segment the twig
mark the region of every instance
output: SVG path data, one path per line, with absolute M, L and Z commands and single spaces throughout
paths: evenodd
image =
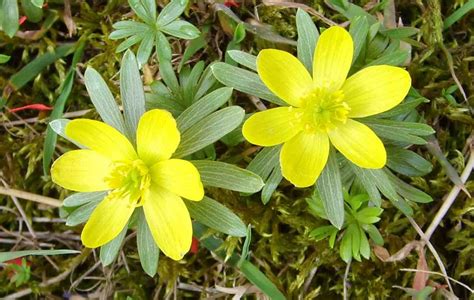
M 1 187 L 0 185 L 0 194 L 17 197 L 23 199 L 28 200 L 55 207 L 60 207 L 62 206 L 62 202 L 54 198 L 44 196 L 19 190 L 9 188 Z
M 343 299 L 346 300 L 348 299 L 347 290 L 347 281 L 349 273 L 352 260 L 350 260 L 347 264 L 343 280 Z
M 429 240 L 436 229 L 452 205 L 457 197 L 461 190 L 461 186 L 455 185 L 450 192 L 429 226 L 425 233 L 428 240 Z M 466 182 L 470 175 L 474 166 L 474 157 L 473 152 L 471 147 L 470 156 L 465 168 L 461 175 L 461 180 L 463 184 Z
M 415 269 L 403 268 L 405 269 L 400 269 L 400 271 L 411 272 L 418 272 L 430 274 L 442 276 L 444 276 L 444 275 L 438 272 L 429 271 L 423 270 L 419 270 Z M 468 292 L 474 293 L 474 289 L 472 289 L 467 285 L 453 278 L 449 277 L 448 277 L 450 281 L 452 281 L 462 286 L 468 290 L 470 291 Z
M 65 279 L 75 268 L 81 264 L 82 260 L 86 258 L 90 253 L 91 249 L 85 248 L 82 253 L 73 259 L 72 263 L 70 268 L 57 276 L 49 279 L 39 284 L 39 287 L 47 287 L 54 284 L 58 283 Z M 9 295 L 4 298 L 5 299 L 17 299 L 23 297 L 32 293 L 32 288 L 28 288 Z
M 448 274 L 445 267 L 441 258 L 432 244 L 426 235 L 418 225 L 411 217 L 407 217 L 410 222 L 414 228 L 420 236 L 423 241 L 428 247 L 428 248 L 433 255 L 438 264 L 439 267 L 446 281 L 451 292 L 454 294 L 454 292 L 450 283 Z
M 330 26 L 334 26 L 339 25 L 333 21 L 332 20 L 327 18 L 323 15 L 314 9 L 307 5 L 300 3 L 296 3 L 288 1 L 287 2 L 283 1 L 278 1 L 264 0 L 263 3 L 264 5 L 273 6 L 279 6 L 293 8 L 300 8 L 315 16 L 320 19 L 325 23 Z

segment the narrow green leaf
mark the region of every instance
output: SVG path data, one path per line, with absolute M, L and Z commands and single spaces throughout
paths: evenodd
M 247 168 L 248 170 L 253 172 L 261 177 L 265 182 L 270 175 L 273 169 L 279 165 L 279 157 L 281 149 L 281 146 L 274 146 L 272 147 L 266 147 L 261 150 L 249 164 Z
M 87 148 L 82 145 L 69 138 L 65 133 L 65 129 L 70 120 L 66 119 L 57 119 L 52 121 L 48 124 L 55 133 L 66 139 L 74 144 L 80 148 Z
M 469 1 L 460 7 L 450 15 L 444 20 L 444 25 L 443 29 L 447 29 L 452 26 L 455 22 L 459 21 L 462 18 L 467 15 L 474 10 L 474 0 L 469 0 Z
M 285 300 L 286 298 L 270 280 L 255 266 L 250 262 L 246 260 L 241 262 L 238 254 L 232 254 L 232 255 L 226 262 L 226 263 L 238 268 L 250 282 L 256 286 L 272 300 Z M 206 233 L 206 227 L 198 223 L 193 224 L 194 235 L 199 238 L 202 245 L 210 251 L 212 251 L 222 259 L 226 258 L 226 251 L 221 250 L 223 241 L 212 236 L 204 237 Z M 240 262 L 240 266 L 236 265 Z
M 256 56 L 247 53 L 243 51 L 237 50 L 230 50 L 226 52 L 228 53 L 228 55 L 236 62 L 254 71 L 257 71 L 256 60 Z
M 42 8 L 44 4 L 44 0 L 31 0 L 31 3 L 35 5 L 36 7 L 41 8 Z
M 188 4 L 188 0 L 172 0 L 169 4 L 165 6 L 159 15 L 156 21 L 156 25 L 160 26 L 158 27 L 164 26 L 168 24 L 179 17 L 183 12 Z
M 344 233 L 343 237 L 340 244 L 340 250 L 339 248 L 340 255 L 344 262 L 348 263 L 351 261 L 352 257 L 352 239 L 351 232 L 347 229 Z
M 128 0 L 129 4 L 132 9 L 138 16 L 138 17 L 144 21 L 149 24 L 154 24 L 154 23 L 156 19 L 156 4 L 155 0 Z
M 137 61 L 133 53 L 129 49 L 125 54 L 122 60 L 122 65 L 120 71 L 120 89 L 124 112 L 125 121 L 125 125 L 127 129 L 128 135 L 134 142 L 136 139 L 136 131 L 140 117 L 142 116 L 145 111 L 145 99 L 143 86 L 139 70 Z
M 144 38 L 145 34 L 145 32 L 142 32 L 142 33 L 134 35 L 131 36 L 124 41 L 120 43 L 117 47 L 115 52 L 118 53 L 122 52 L 128 49 L 134 45 L 138 43 Z
M 231 106 L 215 112 L 198 122 L 192 127 L 181 134 L 181 142 L 173 157 L 177 158 L 186 156 L 204 148 L 205 147 L 215 142 L 238 126 L 239 126 L 243 119 L 245 114 L 244 110 L 237 106 Z
M 57 249 L 55 250 L 28 250 L 18 251 L 4 252 L 0 252 L 0 263 L 2 263 L 6 261 L 31 255 L 41 256 L 54 255 L 75 254 L 77 254 L 81 252 L 76 250 L 62 249 Z
M 264 183 L 260 177 L 254 173 L 248 170 L 240 168 L 236 166 L 222 162 L 201 160 L 191 161 L 196 167 L 201 175 L 201 179 L 204 185 L 207 186 L 217 187 L 245 193 L 255 193 L 261 190 L 264 185 Z
M 80 206 L 93 201 L 101 201 L 107 194 L 107 192 L 84 192 L 82 193 L 76 193 L 71 195 L 64 199 L 63 204 L 63 206 L 68 207 L 73 207 Z
M 54 62 L 58 59 L 63 57 L 69 54 L 74 50 L 75 44 L 68 44 L 60 46 L 53 52 L 49 52 L 45 54 L 39 56 L 25 66 L 18 72 L 11 77 L 9 81 L 9 85 L 15 90 L 22 88 L 26 83 L 33 79 L 46 67 Z M 17 2 L 15 1 L 3 1 L 6 2 Z M 18 23 L 18 18 L 14 21 Z
M 2 7 L 3 17 L 3 22 L 2 24 L 4 32 L 11 38 L 14 36 L 17 31 L 19 27 L 19 15 L 18 4 L 16 0 L 4 0 L 3 3 Z
M 159 63 L 159 70 L 163 80 L 170 89 L 175 95 L 179 94 L 180 90 L 180 86 L 172 65 L 171 60 L 172 57 L 170 44 L 164 34 L 158 32 L 156 36 L 156 46 Z
M 103 121 L 124 134 L 126 133 L 124 120 L 121 112 L 111 92 L 106 83 L 99 73 L 95 69 L 88 67 L 85 73 L 85 85 L 92 102 Z
M 327 216 L 332 225 L 339 229 L 341 229 L 344 223 L 344 203 L 341 179 L 337 159 L 334 151 L 331 151 L 326 165 L 317 181 L 317 187 Z
M 366 235 L 362 228 L 359 227 L 360 245 L 360 253 L 364 258 L 369 259 L 370 257 L 370 246 Z
M 429 162 L 419 155 L 412 151 L 401 148 L 387 147 L 387 166 L 391 169 L 400 174 L 405 175 L 410 177 L 421 176 L 428 174 L 432 170 L 432 166 L 430 162 Z
M 352 20 L 349 30 L 349 34 L 350 33 L 354 42 L 354 46 L 353 63 L 357 59 L 361 52 L 361 51 L 366 44 L 368 32 L 369 32 L 369 24 L 366 16 L 359 16 Z
M 275 168 L 273 170 L 270 176 L 266 182 L 262 190 L 261 199 L 263 204 L 267 204 L 270 200 L 273 193 L 277 188 L 280 182 L 282 181 L 283 177 L 281 172 L 281 168 L 279 164 L 277 164 Z
M 141 41 L 140 45 L 137 52 L 137 60 L 139 64 L 140 67 L 147 63 L 152 52 L 155 42 L 155 36 L 153 32 L 147 32 Z
M 85 46 L 85 42 L 80 42 L 80 43 L 74 54 L 72 63 L 68 72 L 66 78 L 61 87 L 61 92 L 55 103 L 54 108 L 50 115 L 49 119 L 54 120 L 59 118 L 62 116 L 67 99 L 68 99 L 72 89 L 76 72 L 76 64 L 82 59 L 83 51 Z M 49 169 L 52 159 L 57 139 L 57 134 L 50 128 L 52 127 L 47 127 L 46 134 L 44 142 L 43 151 L 43 171 L 45 175 L 49 173 Z
M 398 39 L 407 38 L 417 34 L 419 31 L 419 29 L 412 27 L 397 27 L 399 28 L 394 28 L 382 30 L 380 32 L 386 36 L 394 39 Z
M 104 267 L 109 265 L 117 258 L 120 248 L 121 250 L 122 243 L 126 235 L 127 229 L 128 229 L 128 225 L 126 225 L 120 233 L 111 241 L 101 247 L 100 248 L 100 260 L 101 262 Z
M 361 121 L 370 127 L 379 136 L 386 139 L 396 141 L 404 142 L 412 144 L 426 144 L 428 141 L 418 136 L 427 136 L 433 134 L 434 130 L 429 126 L 425 124 L 413 122 L 404 122 L 384 119 L 366 118 Z
M 229 99 L 232 94 L 232 88 L 225 87 L 216 90 L 209 94 L 203 97 L 186 109 L 177 119 L 178 128 L 180 132 L 184 132 L 198 122 L 211 113 L 215 111 L 225 103 Z
M 141 265 L 143 269 L 150 277 L 154 277 L 157 271 L 158 264 L 160 251 L 151 233 L 150 229 L 148 225 L 142 208 L 139 208 L 137 234 L 137 247 Z
M 385 172 L 398 193 L 406 199 L 410 201 L 421 203 L 429 203 L 433 201 L 431 196 L 420 190 L 406 183 L 393 174 L 387 169 L 384 169 Z
M 205 37 L 207 33 L 206 29 L 204 29 L 202 34 L 198 37 L 190 41 L 185 50 L 183 54 L 180 62 L 178 66 L 178 73 L 182 69 L 183 65 L 197 52 L 205 47 L 207 43 Z
M 370 66 L 379 65 L 387 65 L 400 66 L 408 59 L 410 54 L 407 50 L 397 50 L 389 54 L 384 55 L 372 61 L 366 65 L 366 67 Z
M 89 218 L 93 211 L 101 201 L 102 201 L 103 197 L 101 198 L 96 198 L 77 208 L 71 213 L 68 216 L 66 220 L 66 225 L 69 226 L 76 226 L 80 224 L 85 223 Z
M 308 13 L 301 9 L 298 9 L 296 15 L 296 22 L 298 35 L 297 46 L 297 51 L 298 59 L 303 63 L 311 75 L 312 71 L 313 58 L 316 45 L 317 41 L 319 37 L 319 33 L 313 21 Z
M 287 104 L 281 100 L 268 89 L 263 83 L 257 74 L 253 72 L 229 65 L 225 63 L 216 63 L 212 65 L 212 71 L 217 80 L 218 80 L 223 84 L 239 91 L 253 95 L 276 104 L 286 106 Z
M 195 91 L 196 91 L 199 80 L 203 72 L 204 68 L 204 61 L 199 61 L 199 62 L 195 64 L 193 68 L 192 68 L 187 81 L 186 85 L 182 85 L 183 91 L 183 98 L 188 107 L 189 106 L 196 101 L 200 99 L 196 98 L 195 97 Z
M 349 163 L 349 164 L 369 196 L 370 201 L 377 206 L 380 207 L 382 201 L 381 196 L 376 184 L 375 183 L 372 179 L 370 175 L 362 171 L 362 169 L 350 162 Z
M 160 28 L 160 30 L 172 36 L 173 36 L 184 39 L 194 39 L 198 37 L 199 37 L 200 33 L 199 29 L 195 27 L 195 26 L 188 22 L 183 20 L 176 20 Z
M 378 230 L 377 227 L 371 224 L 372 225 L 367 225 L 365 226 L 365 230 L 369 235 L 372 241 L 374 241 L 375 244 L 380 245 L 380 246 L 384 244 L 384 241 L 382 236 Z
M 245 225 L 241 219 L 226 207 L 213 199 L 205 196 L 201 201 L 191 201 L 185 200 L 185 203 L 193 219 L 215 230 L 232 236 L 243 237 L 247 235 L 247 230 Z

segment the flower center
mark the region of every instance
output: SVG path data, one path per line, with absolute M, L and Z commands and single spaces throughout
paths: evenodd
M 130 162 L 114 162 L 114 169 L 106 180 L 110 187 L 113 189 L 110 196 L 123 198 L 125 197 L 129 198 L 130 203 L 134 203 L 138 206 L 142 205 L 144 193 L 146 193 L 150 187 L 151 179 L 148 168 L 142 160 L 138 159 Z
M 341 89 L 334 92 L 329 91 L 327 87 L 318 87 L 313 89 L 306 93 L 302 98 L 304 112 L 302 116 L 302 120 L 305 130 L 312 131 L 322 131 L 326 132 L 346 122 L 350 108 L 346 102 L 344 102 L 344 95 Z

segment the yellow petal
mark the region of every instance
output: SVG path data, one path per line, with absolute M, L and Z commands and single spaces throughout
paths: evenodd
M 55 161 L 51 168 L 51 174 L 53 182 L 67 189 L 80 192 L 90 192 L 107 190 L 109 187 L 105 180 L 112 170 L 112 163 L 110 159 L 92 150 L 73 150 L 64 154 Z
M 330 90 L 334 91 L 340 88 L 344 82 L 351 66 L 354 46 L 353 45 L 353 41 L 349 33 L 341 27 L 337 26 L 333 26 L 323 32 L 319 38 L 315 50 L 313 62 L 313 77 L 314 83 L 318 86 L 326 86 L 330 88 Z
M 280 107 L 256 113 L 246 120 L 243 126 L 242 131 L 245 138 L 251 143 L 262 146 L 272 146 L 280 144 L 290 139 L 298 133 L 302 129 L 302 125 L 299 119 L 303 113 L 302 109 L 290 107 Z
M 146 219 L 154 239 L 162 252 L 167 256 L 175 260 L 180 260 L 190 249 L 192 238 L 192 225 L 189 213 L 182 199 L 178 196 L 168 191 L 152 185 L 149 193 L 144 201 L 143 207 Z
M 350 106 L 349 117 L 356 118 L 369 116 L 384 112 L 398 105 L 406 97 L 411 85 L 411 79 L 409 73 L 402 68 L 384 65 L 368 67 L 358 72 L 347 79 L 342 88 L 346 103 Z
M 196 167 L 191 163 L 187 161 L 179 159 L 172 159 L 159 162 L 154 165 L 150 168 L 150 172 L 152 180 L 152 184 L 154 184 L 173 193 L 188 199 L 197 201 L 202 200 L 204 193 L 203 185 L 201 181 L 200 175 Z
M 77 119 L 69 122 L 65 130 L 67 136 L 90 149 L 106 156 L 113 160 L 132 160 L 136 158 L 136 154 L 132 145 L 124 135 L 123 135 L 117 130 L 111 126 L 105 123 L 88 119 Z
M 94 210 L 86 224 L 82 232 L 81 238 L 84 245 L 89 248 L 97 248 L 113 240 L 125 227 L 135 208 L 135 203 L 131 202 L 128 198 L 117 197 L 112 191 L 109 195 L 104 198 Z
M 326 133 L 314 132 L 316 133 L 310 133 L 303 131 L 287 142 L 283 146 L 280 155 L 280 162 L 283 176 L 297 187 L 307 187 L 313 185 L 316 181 L 324 167 L 327 161 L 329 152 L 329 141 Z
M 348 119 L 346 123 L 329 132 L 329 136 L 332 144 L 348 159 L 357 165 L 364 168 L 377 169 L 382 168 L 386 162 L 386 151 L 382 142 L 370 128 L 363 124 L 354 120 Z
M 268 88 L 276 95 L 292 106 L 298 107 L 302 106 L 300 97 L 313 85 L 312 80 L 310 75 L 302 63 L 295 57 L 289 53 L 284 51 L 273 49 L 267 49 L 260 51 L 260 52 L 257 58 L 257 70 L 261 79 Z
M 155 109 L 147 112 L 142 116 L 139 122 L 137 132 L 137 149 L 139 156 L 146 164 L 150 166 L 161 160 L 169 159 L 179 145 L 180 139 L 180 134 L 177 128 L 176 121 L 170 113 L 164 110 L 159 109 Z

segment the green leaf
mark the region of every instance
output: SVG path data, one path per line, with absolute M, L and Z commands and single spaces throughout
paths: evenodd
M 408 98 L 401 103 L 390 110 L 386 112 L 379 114 L 378 117 L 383 118 L 388 118 L 412 112 L 416 107 L 422 103 L 426 103 L 430 101 L 423 97 L 417 97 L 415 98 Z
M 275 168 L 273 170 L 265 184 L 262 190 L 261 199 L 263 204 L 267 204 L 270 200 L 273 193 L 277 188 L 280 182 L 282 181 L 283 177 L 281 172 L 281 168 L 279 164 L 277 164 Z
M 2 26 L 5 33 L 11 38 L 14 36 L 17 31 L 19 27 L 19 15 L 18 4 L 16 0 L 4 0 L 2 5 L 3 19 Z
M 286 106 L 287 104 L 281 100 L 275 95 L 265 86 L 256 73 L 236 67 L 230 65 L 225 63 L 214 63 L 211 68 L 214 75 L 221 83 L 244 93 L 250 94 L 276 104 Z
M 232 236 L 243 237 L 247 235 L 247 229 L 245 225 L 239 217 L 226 207 L 213 199 L 206 196 L 200 201 L 191 201 L 185 200 L 185 203 L 193 219 L 215 230 Z
M 142 116 L 145 111 L 145 99 L 143 86 L 136 58 L 132 52 L 129 49 L 124 55 L 120 72 L 120 89 L 123 106 L 125 120 L 125 124 L 128 134 L 132 141 L 136 141 L 136 131 L 140 117 Z
M 222 162 L 201 160 L 194 161 L 191 161 L 196 167 L 201 175 L 201 179 L 204 185 L 207 186 L 217 187 L 245 193 L 255 193 L 261 190 L 264 185 L 264 183 L 260 177 L 254 173 L 248 170 L 240 168 L 236 166 Z
M 207 42 L 205 38 L 207 31 L 201 33 L 200 36 L 190 41 L 185 50 L 183 54 L 180 62 L 178 66 L 178 73 L 182 69 L 183 65 L 196 53 L 207 45 Z
M 319 37 L 319 33 L 313 21 L 307 12 L 301 9 L 298 9 L 296 15 L 296 22 L 298 35 L 297 46 L 297 50 L 298 59 L 303 63 L 311 75 L 312 71 L 313 58 L 317 41 Z
M 421 176 L 428 174 L 432 170 L 432 166 L 430 162 L 429 162 L 419 155 L 412 151 L 401 148 L 387 147 L 387 166 L 396 172 L 410 177 Z
M 340 244 L 340 250 L 339 248 L 340 256 L 344 262 L 348 263 L 351 261 L 352 257 L 352 238 L 351 231 L 350 233 L 348 228 L 344 233 L 343 237 Z
M 115 40 L 120 39 L 126 38 L 131 36 L 138 35 L 142 36 L 147 33 L 151 32 L 150 27 L 146 24 L 139 22 L 127 20 L 123 21 L 120 21 L 113 24 L 112 26 L 115 30 L 109 35 L 109 39 Z
M 31 3 L 37 7 L 40 8 L 42 8 L 44 4 L 44 0 L 31 0 Z
M 158 264 L 160 251 L 155 241 L 152 236 L 150 229 L 148 225 L 142 208 L 139 208 L 137 232 L 137 247 L 141 265 L 143 269 L 150 277 L 154 277 L 157 271 Z
M 172 0 L 169 4 L 165 6 L 159 15 L 156 21 L 156 25 L 160 27 L 168 24 L 179 17 L 183 12 L 187 6 L 188 2 L 187 0 Z
M 178 128 L 180 132 L 184 132 L 190 128 L 195 124 L 211 113 L 215 111 L 225 103 L 229 99 L 232 94 L 232 88 L 225 87 L 216 90 L 205 96 L 200 99 L 185 110 L 177 119 Z
M 380 32 L 386 36 L 390 38 L 397 39 L 401 39 L 410 37 L 417 34 L 419 31 L 419 29 L 412 27 L 400 27 L 398 28 L 394 28 L 381 30 Z
M 64 199 L 63 204 L 63 206 L 68 207 L 74 207 L 79 206 L 95 201 L 101 201 L 107 194 L 107 192 L 84 192 L 82 193 L 76 193 L 71 195 Z
M 0 64 L 3 64 L 9 61 L 11 57 L 7 55 L 1 54 L 0 55 Z
M 129 4 L 132 9 L 137 15 L 138 17 L 150 25 L 155 23 L 156 17 L 156 4 L 155 0 L 128 0 Z
M 76 65 L 80 60 L 82 58 L 83 52 L 85 46 L 85 42 L 80 42 L 80 43 L 74 54 L 73 59 L 65 80 L 62 84 L 61 88 L 61 92 L 55 103 L 54 108 L 50 115 L 49 119 L 54 120 L 59 118 L 62 116 L 67 99 L 68 99 L 72 89 L 76 72 Z M 50 128 L 52 127 L 47 127 L 46 134 L 44 142 L 43 151 L 43 171 L 45 175 L 49 173 L 49 169 L 52 159 L 57 140 L 57 134 Z
M 317 181 L 317 187 L 327 216 L 332 225 L 339 229 L 341 229 L 344 223 L 344 203 L 342 186 L 337 158 L 334 151 L 332 150 L 329 156 L 328 161 Z
M 124 41 L 120 43 L 117 47 L 115 52 L 118 53 L 122 52 L 128 49 L 134 45 L 140 42 L 144 37 L 146 33 L 147 32 L 142 32 L 142 33 L 134 35 L 131 36 Z
M 407 200 L 420 203 L 429 203 L 433 201 L 431 196 L 420 190 L 406 183 L 391 173 L 388 169 L 384 169 L 384 170 L 392 184 L 395 188 L 398 193 Z
M 232 106 L 220 110 L 211 114 L 198 122 L 192 127 L 181 134 L 181 143 L 173 156 L 178 158 L 186 156 L 204 148 L 205 147 L 215 142 L 238 126 L 239 126 L 243 119 L 245 113 L 243 109 L 237 106 Z
M 147 63 L 150 56 L 155 43 L 155 36 L 153 32 L 147 32 L 142 39 L 137 52 L 137 60 L 138 62 L 140 67 Z
M 460 7 L 445 19 L 443 29 L 447 29 L 452 26 L 455 22 L 459 21 L 462 18 L 467 15 L 474 10 L 474 0 L 470 0 Z
M 372 224 L 377 222 L 380 221 L 379 215 L 383 212 L 383 209 L 378 207 L 367 207 L 357 211 L 356 215 L 356 219 L 361 223 L 368 224 Z
M 366 16 L 358 16 L 352 20 L 350 25 L 349 32 L 351 35 L 354 42 L 354 46 L 353 63 L 357 59 L 365 45 L 366 45 L 367 37 L 369 30 L 369 24 Z
M 230 50 L 226 52 L 234 61 L 254 71 L 257 71 L 256 60 L 256 56 L 247 53 L 243 51 L 237 50 Z
M 87 203 L 81 206 L 80 206 L 71 213 L 69 215 L 66 220 L 66 225 L 69 226 L 76 226 L 80 224 L 85 223 L 89 218 L 93 211 L 101 201 L 102 201 L 103 197 L 101 198 L 95 198 Z
M 359 227 L 360 246 L 359 245 L 360 253 L 364 258 L 369 259 L 370 257 L 370 246 L 366 235 L 362 228 Z
M 384 244 L 384 242 L 383 238 L 377 228 L 377 227 L 371 224 L 369 225 L 365 225 L 364 227 L 365 230 L 369 235 L 371 239 L 375 244 L 380 245 L 380 246 Z
M 54 52 L 49 52 L 42 55 L 38 56 L 10 78 L 9 84 L 15 91 L 21 88 L 25 85 L 31 80 L 35 78 L 42 70 L 60 58 L 70 54 L 73 50 L 76 44 L 67 44 L 57 47 Z M 5 2 L 15 2 L 17 1 L 3 1 Z M 18 18 L 14 21 L 18 23 Z
M 372 61 L 366 65 L 366 67 L 370 66 L 381 65 L 386 65 L 401 66 L 409 57 L 410 53 L 406 50 L 397 50 L 393 52 L 382 56 Z
M 40 6 L 35 5 L 32 0 L 21 0 L 21 4 L 24 12 L 26 15 L 28 19 L 28 21 L 36 23 L 42 20 L 43 14 L 42 5 Z
M 171 52 L 171 48 L 169 43 L 166 37 L 160 32 L 158 32 L 156 38 L 156 46 L 159 63 L 159 70 L 163 80 L 170 89 L 175 95 L 179 94 L 180 88 L 179 83 L 176 77 L 171 61 L 172 56 Z
M 92 102 L 103 121 L 116 129 L 120 132 L 124 134 L 126 133 L 124 120 L 120 110 L 111 92 L 106 83 L 99 73 L 95 69 L 88 67 L 85 73 L 85 85 Z
M 396 121 L 392 120 L 370 118 L 362 119 L 362 122 L 369 126 L 379 136 L 386 139 L 396 141 L 405 142 L 411 144 L 426 144 L 428 141 L 418 136 L 427 136 L 433 134 L 435 131 L 429 126 L 425 124 L 413 122 Z
M 195 38 L 199 37 L 200 33 L 199 28 L 198 30 L 195 26 L 188 22 L 183 20 L 176 20 L 160 28 L 160 30 L 172 36 L 173 36 L 184 39 L 195 39 Z
M 126 225 L 120 233 L 112 240 L 106 244 L 101 247 L 100 248 L 100 260 L 101 262 L 104 267 L 110 265 L 117 257 L 123 241 L 126 235 L 127 229 L 128 229 L 128 225 Z
M 62 249 L 57 249 L 55 250 L 28 250 L 18 251 L 4 252 L 0 252 L 0 263 L 3 263 L 7 261 L 26 256 L 33 255 L 39 256 L 56 255 L 73 254 L 77 254 L 81 252 L 76 250 Z
M 322 226 L 315 229 L 311 231 L 309 235 L 310 235 L 311 238 L 315 239 L 315 241 L 320 241 L 332 235 L 334 231 L 338 232 L 338 229 L 331 225 L 325 225 L 327 226 Z
M 261 150 L 249 164 L 247 168 L 248 170 L 253 172 L 261 177 L 265 182 L 270 175 L 273 169 L 279 165 L 279 157 L 281 149 L 281 146 L 274 146 L 272 147 L 266 147 Z

